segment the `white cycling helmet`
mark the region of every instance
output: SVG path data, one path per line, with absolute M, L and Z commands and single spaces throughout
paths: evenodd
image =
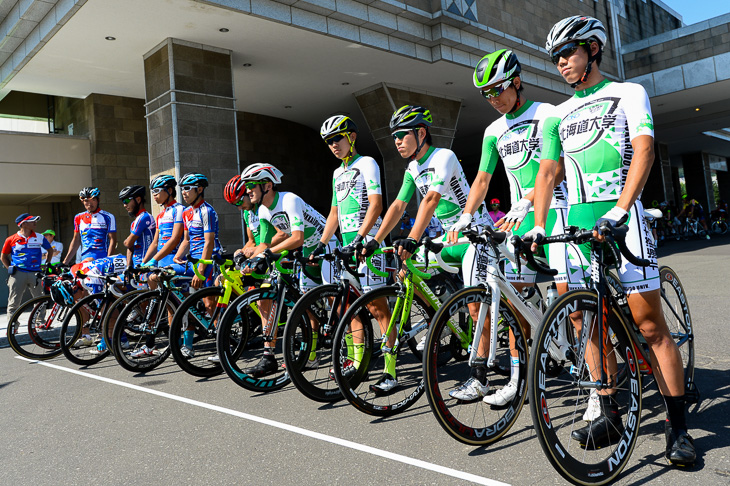
M 595 18 L 587 16 L 573 16 L 564 19 L 555 24 L 550 31 L 548 35 L 545 47 L 548 52 L 548 54 L 552 56 L 554 48 L 569 41 L 595 39 L 599 44 L 601 49 L 607 44 L 607 37 L 606 30 L 602 22 Z
M 321 127 L 320 132 L 321 137 L 326 140 L 328 138 L 338 134 L 345 133 L 357 132 L 357 127 L 353 120 L 347 116 L 343 115 L 336 115 L 326 119 Z
M 276 184 L 280 184 L 283 176 L 282 172 L 272 165 L 264 163 L 258 163 L 247 166 L 243 171 L 240 178 L 245 181 L 270 181 Z

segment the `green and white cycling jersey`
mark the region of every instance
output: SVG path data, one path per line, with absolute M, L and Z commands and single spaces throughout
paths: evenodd
M 243 210 L 244 219 L 247 227 L 251 232 L 253 236 L 255 245 L 257 245 L 261 242 L 260 233 L 260 224 L 258 214 L 258 209 L 252 210 Z
M 543 156 L 556 161 L 562 149 L 564 156 L 569 205 L 601 201 L 614 201 L 618 199 L 623 189 L 633 153 L 631 140 L 640 135 L 653 136 L 653 121 L 648 97 L 642 85 L 631 83 L 616 83 L 604 80 L 591 88 L 576 92 L 574 96 L 554 109 L 553 115 L 545 121 Z
M 430 147 L 426 154 L 420 159 L 411 161 L 408 165 L 397 199 L 404 202 L 409 202 L 417 188 L 424 198 L 430 190 L 439 193 L 441 197 L 434 213 L 446 230 L 458 221 L 464 209 L 470 188 L 462 168 L 454 152 L 448 149 Z M 474 215 L 473 225 L 493 225 L 483 203 Z
M 546 103 L 527 101 L 515 112 L 501 117 L 486 128 L 484 135 L 479 170 L 492 174 L 496 166 L 497 160 L 501 158 L 505 166 L 508 180 L 510 184 L 511 204 L 515 204 L 528 193 L 533 190 L 540 163 L 542 153 L 544 121 L 553 114 L 554 106 Z M 566 208 L 568 204 L 564 182 L 554 188 L 550 208 Z
M 290 192 L 277 192 L 271 206 L 267 207 L 263 205 L 259 206 L 258 211 L 260 226 L 260 241 L 269 245 L 276 231 L 274 227 L 291 236 L 293 231 L 303 231 L 304 235 L 303 247 L 305 256 L 309 254 L 312 249 L 316 247 L 322 236 L 326 220 L 323 216 L 295 194 Z
M 368 196 L 381 194 L 380 171 L 376 161 L 371 157 L 359 156 L 348 165 L 343 164 L 334 171 L 333 178 L 333 191 L 332 206 L 336 206 L 338 210 L 339 227 L 343 237 L 343 241 L 347 244 L 354 239 L 355 235 L 362 225 L 369 206 Z M 374 237 L 380 227 L 382 221 L 379 216 L 376 222 L 368 234 Z

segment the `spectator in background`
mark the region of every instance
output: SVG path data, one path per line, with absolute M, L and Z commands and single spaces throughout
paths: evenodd
M 498 198 L 493 198 L 490 203 L 489 214 L 494 222 L 498 221 L 505 216 L 504 212 L 500 210 L 500 202 Z
M 41 295 L 42 287 L 37 285 L 36 272 L 40 271 L 42 248 L 47 251 L 52 249 L 50 243 L 41 235 L 35 233 L 36 223 L 41 217 L 23 213 L 15 219 L 19 232 L 5 239 L 0 256 L 1 261 L 8 271 L 8 280 L 9 294 L 7 310 L 8 317 L 12 315 L 15 311 L 24 302 L 23 297 L 27 288 L 33 298 Z M 51 256 L 48 252 L 45 263 L 50 262 Z
M 404 212 L 401 220 L 399 237 L 405 237 L 409 234 L 412 227 L 412 223 L 410 218 L 407 212 Z
M 42 233 L 42 234 L 52 247 L 51 254 L 52 256 L 50 264 L 55 264 L 60 263 L 61 256 L 63 249 L 63 244 L 60 242 L 55 240 L 55 230 L 49 229 Z M 47 259 L 47 251 L 44 250 L 42 253 L 42 259 Z
M 443 229 L 439 220 L 436 216 L 433 216 L 426 230 L 428 235 L 431 239 L 437 238 L 443 234 Z

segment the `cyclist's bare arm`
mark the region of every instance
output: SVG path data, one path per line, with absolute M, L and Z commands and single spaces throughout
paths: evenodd
M 78 232 L 74 232 L 74 235 L 70 244 L 69 245 L 68 253 L 63 261 L 64 264 L 68 264 L 71 260 L 71 259 L 76 253 L 81 244 L 80 235 Z

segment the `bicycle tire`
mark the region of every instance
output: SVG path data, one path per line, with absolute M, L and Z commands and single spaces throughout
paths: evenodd
M 377 383 L 385 367 L 385 357 L 381 350 L 381 329 L 367 305 L 376 300 L 386 298 L 391 315 L 400 291 L 400 286 L 392 285 L 373 290 L 357 299 L 343 316 L 334 335 L 332 356 L 335 361 L 333 369 L 335 378 L 343 396 L 357 409 L 367 414 L 382 417 L 388 417 L 405 411 L 417 401 L 424 392 L 424 385 L 420 352 L 415 355 L 407 341 L 419 342 L 427 331 L 427 327 L 408 339 L 403 335 L 398 337 L 400 343 L 396 361 L 396 379 L 399 385 L 386 394 L 373 392 L 370 388 Z M 428 326 L 436 312 L 414 292 L 411 314 L 403 326 L 403 332 L 410 332 L 412 328 L 421 328 L 424 322 Z M 347 346 L 351 336 L 353 343 L 363 343 L 363 353 L 361 362 L 352 376 L 348 377 L 344 369 L 349 359 Z M 357 315 L 361 324 L 360 328 L 350 325 Z
M 528 353 L 527 344 L 522 326 L 510 305 L 500 299 L 500 311 L 501 321 L 498 326 L 508 326 L 502 334 L 507 334 L 506 347 L 503 339 L 498 339 L 497 367 L 509 369 L 511 356 L 507 329 L 511 329 L 515 337 L 516 347 L 520 361 L 517 391 L 513 399 L 503 406 L 493 406 L 485 403 L 481 396 L 477 401 L 463 402 L 451 397 L 448 392 L 457 388 L 470 376 L 471 368 L 468 361 L 468 350 L 472 344 L 471 340 L 464 342 L 448 326 L 459 326 L 466 336 L 471 336 L 471 332 L 463 327 L 475 325 L 469 314 L 468 303 L 480 303 L 491 306 L 491 291 L 483 287 L 469 287 L 456 292 L 444 303 L 436 314 L 428 333 L 423 362 L 423 373 L 426 385 L 425 390 L 432 412 L 443 429 L 456 440 L 469 445 L 484 446 L 499 440 L 512 426 L 520 415 L 526 395 Z M 490 389 L 497 385 L 506 385 L 510 377 L 487 369 Z
M 20 306 L 13 314 L 8 322 L 7 336 L 10 347 L 19 355 L 26 358 L 36 360 L 48 360 L 63 354 L 60 345 L 60 331 L 63 321 L 71 307 L 59 305 L 53 302 L 50 296 L 43 295 L 31 299 Z M 42 322 L 39 326 L 39 316 Z
M 339 314 L 343 292 L 338 284 L 320 285 L 311 290 L 298 300 L 291 312 L 284 330 L 284 362 L 292 382 L 301 393 L 312 400 L 325 403 L 339 400 L 343 397 L 336 382 L 330 375 L 330 370 L 333 366 L 332 355 L 332 339 L 340 320 Z M 313 347 L 313 330 L 316 321 L 318 336 L 316 350 L 317 367 L 306 369 Z M 323 324 L 329 320 L 331 328 L 329 337 L 322 333 Z M 357 296 L 351 291 L 350 301 L 354 301 Z
M 728 223 L 725 221 L 714 221 L 712 224 L 712 229 L 713 233 L 720 235 L 727 233 L 728 229 Z
M 102 324 L 102 335 L 106 342 L 108 351 L 113 355 L 113 348 L 112 344 L 113 330 L 119 314 L 134 297 L 149 290 L 145 289 L 139 289 L 137 290 L 133 290 L 124 294 L 112 303 L 104 316 Z
M 283 356 L 282 342 L 283 327 L 280 322 L 274 350 L 278 368 L 273 373 L 259 377 L 253 376 L 245 371 L 259 362 L 263 356 L 264 346 L 264 339 L 261 328 L 261 319 L 251 309 L 250 304 L 262 300 L 270 300 L 279 298 L 275 289 L 268 287 L 250 290 L 235 299 L 228 307 L 220 320 L 217 337 L 217 349 L 221 365 L 231 380 L 238 385 L 248 390 L 256 392 L 268 392 L 278 390 L 289 384 L 290 379 L 286 369 L 283 365 Z M 295 302 L 287 297 L 283 307 L 294 306 Z
M 581 446 L 570 434 L 583 426 L 583 414 L 586 409 L 591 390 L 582 384 L 595 381 L 587 371 L 585 363 L 581 366 L 579 354 L 574 347 L 566 354 L 570 359 L 559 363 L 550 357 L 560 325 L 574 333 L 575 343 L 580 341 L 570 320 L 570 313 L 581 311 L 584 327 L 597 316 L 597 294 L 591 290 L 580 289 L 569 292 L 559 297 L 548 310 L 535 334 L 532 352 L 533 359 L 528 365 L 528 390 L 531 412 L 538 440 L 549 461 L 562 477 L 577 485 L 603 485 L 614 481 L 624 469 L 637 442 L 642 408 L 642 396 L 641 375 L 633 344 L 616 307 L 609 310 L 605 336 L 613 343 L 607 359 L 615 358 L 617 369 L 627 369 L 627 375 L 614 396 L 618 403 L 623 431 L 619 437 L 600 447 L 596 444 L 592 447 Z M 550 373 L 550 368 L 557 368 L 559 373 Z M 600 394 L 598 400 L 606 400 Z M 592 325 L 594 331 L 598 326 Z
M 61 348 L 64 355 L 70 362 L 82 366 L 94 365 L 102 360 L 109 354 L 108 350 L 101 351 L 97 350 L 97 340 L 101 340 L 103 317 L 111 302 L 101 292 L 82 297 L 71 309 L 64 320 L 61 330 Z M 93 344 L 79 347 L 78 342 L 82 336 L 83 328 L 88 328 Z
M 161 310 L 159 301 L 164 293 L 159 289 L 139 293 L 122 311 L 117 320 L 118 325 L 114 326 L 112 338 L 113 354 L 119 364 L 128 371 L 140 373 L 151 371 L 165 361 L 170 354 L 169 327 L 169 321 L 180 303 L 174 295 L 170 293 L 165 303 L 165 308 Z M 140 309 L 144 312 L 143 327 L 138 327 L 128 318 L 133 309 Z M 141 350 L 145 346 L 153 350 L 151 354 L 135 357 L 131 355 Z M 122 332 L 127 334 L 128 347 L 124 349 L 121 338 Z M 150 304 L 154 304 L 153 310 L 149 310 Z
M 695 365 L 695 356 L 693 326 L 687 295 L 676 272 L 668 266 L 661 266 L 659 270 L 660 276 L 662 311 L 669 330 L 679 349 L 683 364 L 685 384 L 685 397 L 688 402 L 695 403 L 699 400 L 699 392 L 694 381 Z
M 222 373 L 223 369 L 219 363 L 208 359 L 217 355 L 216 344 L 216 330 L 215 325 L 209 322 L 219 318 L 221 308 L 216 307 L 213 316 L 207 315 L 203 301 L 204 298 L 213 298 L 217 299 L 223 295 L 225 291 L 223 287 L 207 287 L 192 293 L 180 304 L 173 317 L 170 329 L 171 355 L 182 370 L 193 376 L 202 377 L 211 377 Z M 186 359 L 181 350 L 184 333 L 191 323 L 194 327 L 194 337 L 193 342 L 194 356 Z

